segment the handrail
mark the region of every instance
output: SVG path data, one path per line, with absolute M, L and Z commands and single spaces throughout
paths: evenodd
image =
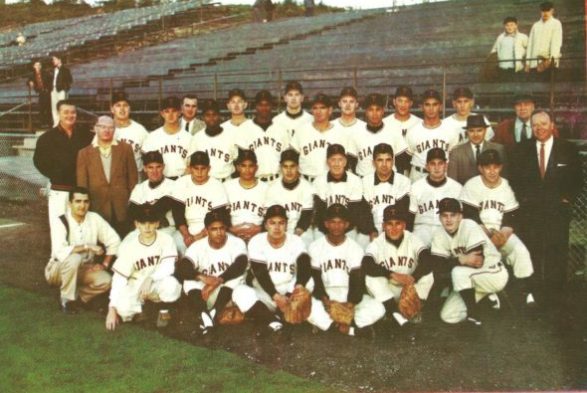
M 25 105 L 26 105 L 30 104 L 27 102 L 23 102 L 15 106 L 4 112 L 0 113 L 0 118 L 12 112 L 17 111 L 15 110 Z

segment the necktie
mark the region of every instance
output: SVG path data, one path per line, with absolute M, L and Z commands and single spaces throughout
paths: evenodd
M 541 143 L 539 157 L 539 169 L 541 178 L 544 179 L 545 173 L 545 154 L 544 143 Z
M 478 161 L 480 153 L 480 145 L 475 145 L 475 158 L 478 163 Z
M 526 124 L 527 123 L 523 123 L 523 124 L 520 137 L 520 141 L 522 141 L 522 142 L 528 139 L 527 137 Z
M 189 124 L 190 124 L 187 120 L 185 126 L 185 131 L 189 132 Z

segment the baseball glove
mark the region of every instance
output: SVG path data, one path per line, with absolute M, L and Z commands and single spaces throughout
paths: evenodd
M 311 310 L 311 294 L 306 288 L 300 287 L 296 287 L 293 292 L 289 297 L 289 301 L 286 308 L 283 311 L 285 322 L 292 324 L 300 324 L 305 321 L 309 317 Z
M 220 313 L 217 318 L 218 323 L 221 325 L 234 325 L 239 324 L 243 322 L 245 318 L 244 314 L 235 306 L 226 306 Z
M 420 313 L 422 307 L 421 302 L 414 285 L 405 285 L 402 290 L 399 301 L 398 308 L 400 312 L 403 316 L 409 320 L 413 318 Z
M 327 306 L 327 310 L 331 318 L 336 322 L 340 324 L 349 325 L 351 324 L 354 317 L 354 304 L 347 302 L 343 303 L 341 302 L 331 301 Z

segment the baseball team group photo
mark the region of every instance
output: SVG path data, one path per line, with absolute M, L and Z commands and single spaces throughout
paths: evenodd
M 484 3 L 478 0 L 404 4 L 393 1 L 358 11 L 333 2 L 256 1 L 246 6 L 187 1 L 100 5 L 44 5 L 89 14 L 43 22 L 31 19 L 7 30 L 0 51 L 0 125 L 4 144 L 19 140 L 22 145 L 0 146 L 0 242 L 3 254 L 0 271 L 0 337 L 7 366 L 0 373 L 2 391 L 358 391 L 542 391 L 586 389 L 587 224 L 585 72 L 585 4 L 577 0 Z

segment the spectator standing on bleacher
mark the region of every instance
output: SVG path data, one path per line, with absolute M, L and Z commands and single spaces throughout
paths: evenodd
M 61 55 L 52 55 L 52 61 L 54 68 L 51 74 L 50 82 L 51 81 L 50 89 L 51 93 L 51 103 L 53 118 L 53 124 L 55 128 L 59 122 L 59 113 L 57 107 L 57 103 L 62 100 L 67 99 L 68 93 L 71 87 L 73 80 L 70 70 L 63 65 Z
M 530 32 L 527 54 L 528 61 L 525 68 L 526 72 L 541 72 L 551 67 L 558 68 L 561 55 L 561 49 L 563 37 L 562 25 L 560 21 L 553 16 L 554 12 L 554 6 L 552 2 L 544 2 L 540 5 L 541 15 L 541 19 L 534 24 Z
M 125 142 L 132 147 L 137 169 L 141 173 L 143 169 L 143 165 L 141 157 L 141 149 L 144 142 L 149 134 L 144 126 L 135 121 L 130 119 L 131 107 L 130 102 L 125 92 L 117 92 L 112 94 L 111 103 L 111 112 L 114 118 L 115 132 L 114 136 L 117 141 Z
M 497 53 L 499 77 L 503 80 L 510 80 L 515 73 L 524 70 L 524 61 L 526 54 L 526 49 L 528 45 L 528 36 L 518 31 L 518 21 L 516 17 L 508 16 L 503 20 L 504 32 L 498 36 L 491 50 L 491 53 Z
M 33 70 L 27 81 L 28 86 L 38 94 L 39 118 L 41 127 L 49 126 L 52 125 L 50 94 L 49 88 L 50 84 L 47 73 L 42 68 L 42 63 L 38 60 L 33 60 Z
M 180 126 L 182 130 L 189 132 L 192 136 L 196 133 L 204 129 L 206 125 L 204 122 L 196 117 L 198 108 L 198 99 L 196 95 L 192 94 L 187 94 L 189 95 L 184 96 L 182 100 L 181 115 Z

